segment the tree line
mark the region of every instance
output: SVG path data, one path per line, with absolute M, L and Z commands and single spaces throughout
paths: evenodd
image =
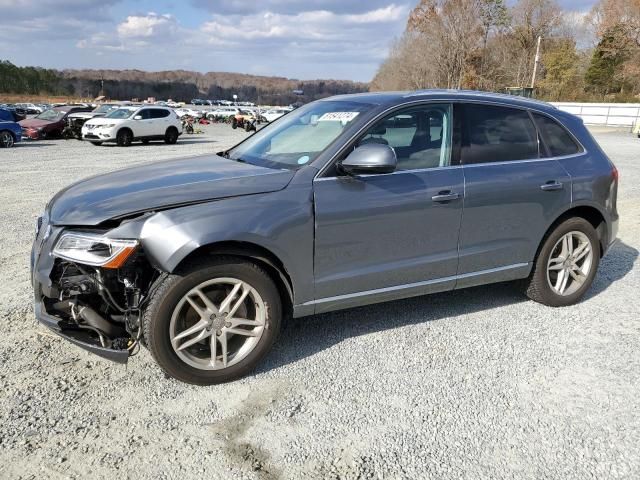
M 231 100 L 237 94 L 240 101 L 249 101 L 263 104 L 286 105 L 300 101 L 304 103 L 332 95 L 367 91 L 368 84 L 341 80 L 318 80 L 302 81 L 280 77 L 271 77 L 221 72 L 200 73 L 180 70 L 159 72 L 146 72 L 138 70 L 65 70 L 61 71 L 36 67 L 19 67 L 6 60 L 0 60 L 0 93 L 13 94 L 62 96 L 83 99 L 91 99 L 103 94 L 114 101 L 152 98 L 187 102 L 195 98 Z
M 410 14 L 404 34 L 393 42 L 388 58 L 382 63 L 371 84 L 371 90 L 393 90 L 433 88 L 464 88 L 502 92 L 509 87 L 531 87 L 538 37 L 541 37 L 541 53 L 535 84 L 537 97 L 549 100 L 582 101 L 637 101 L 640 94 L 640 0 L 601 0 L 588 15 L 583 16 L 563 11 L 555 0 L 519 0 L 509 7 L 504 0 L 421 0 Z

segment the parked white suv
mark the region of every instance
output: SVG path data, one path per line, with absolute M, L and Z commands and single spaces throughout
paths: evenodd
M 169 108 L 157 106 L 127 106 L 113 111 L 104 117 L 91 119 L 82 126 L 82 139 L 89 141 L 95 145 L 100 145 L 104 142 L 115 142 L 120 146 L 129 146 L 134 141 L 141 141 L 147 143 L 152 140 L 163 140 L 168 144 L 175 144 L 182 133 L 182 123 L 173 110 Z

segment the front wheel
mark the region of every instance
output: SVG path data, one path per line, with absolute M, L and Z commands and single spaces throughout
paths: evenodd
M 0 147 L 6 148 L 10 148 L 13 147 L 14 143 L 14 138 L 11 132 L 7 131 L 4 131 L 0 132 Z
M 241 377 L 253 369 L 268 352 L 278 335 L 281 325 L 282 307 L 277 288 L 267 273 L 257 265 L 234 257 L 221 257 L 207 263 L 196 263 L 179 274 L 167 276 L 157 287 L 144 315 L 143 330 L 145 341 L 153 357 L 168 375 L 181 381 L 199 385 L 208 385 L 226 382 Z
M 556 307 L 571 305 L 577 302 L 586 292 L 590 287 L 596 274 L 600 258 L 600 245 L 596 230 L 589 222 L 582 218 L 570 218 L 557 226 L 546 238 L 539 253 L 527 285 L 526 294 L 533 300 L 546 305 Z
M 127 129 L 124 129 L 119 131 L 116 138 L 117 144 L 117 145 L 122 147 L 126 147 L 130 146 L 133 140 L 133 135 L 131 131 Z

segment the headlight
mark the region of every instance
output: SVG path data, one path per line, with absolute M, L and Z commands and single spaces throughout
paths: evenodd
M 81 233 L 64 233 L 55 245 L 53 252 L 54 256 L 68 260 L 88 265 L 99 266 L 106 268 L 120 268 L 134 251 L 138 244 L 135 240 L 119 240 L 112 239 L 99 235 Z
M 104 125 L 100 125 L 99 128 L 112 128 L 116 126 L 115 124 L 102 124 Z

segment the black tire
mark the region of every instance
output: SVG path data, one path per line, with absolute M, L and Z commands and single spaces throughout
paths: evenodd
M 246 122 L 245 125 L 245 131 L 248 132 L 252 131 L 253 129 L 253 128 L 250 122 Z
M 117 143 L 118 146 L 125 147 L 129 147 L 131 144 L 133 140 L 133 136 L 132 132 L 128 129 L 127 130 L 126 128 L 119 131 L 118 131 L 116 139 Z
M 179 134 L 177 129 L 174 127 L 169 127 L 166 132 L 164 140 L 166 144 L 175 144 L 177 143 Z
M 95 146 L 101 146 L 103 142 L 99 141 L 91 141 L 90 143 Z
M 14 146 L 15 144 L 15 140 L 14 136 L 11 131 L 6 130 L 2 130 L 4 131 L 0 131 L 0 148 L 10 148 Z
M 525 293 L 531 299 L 542 304 L 553 307 L 560 307 L 574 304 L 583 296 L 590 287 L 597 272 L 601 253 L 601 248 L 597 233 L 592 224 L 582 218 L 574 217 L 566 220 L 556 226 L 543 240 L 534 264 L 532 272 L 527 281 Z M 567 295 L 560 295 L 552 289 L 547 278 L 547 266 L 551 255 L 559 240 L 568 233 L 573 231 L 582 232 L 588 239 L 593 253 L 591 267 L 583 284 L 574 293 Z
M 238 121 L 234 118 L 231 122 L 232 129 L 237 129 L 238 127 Z
M 278 336 L 282 325 L 282 307 L 278 290 L 269 276 L 262 268 L 255 264 L 236 257 L 222 256 L 211 260 L 196 262 L 185 268 L 179 273 L 170 275 L 161 280 L 154 290 L 148 306 L 144 313 L 142 326 L 145 343 L 159 366 L 170 376 L 178 380 L 195 385 L 210 385 L 227 382 L 243 376 L 255 368 L 270 350 Z M 233 277 L 249 284 L 258 292 L 266 307 L 266 318 L 264 331 L 258 342 L 248 355 L 237 363 L 226 368 L 215 370 L 205 370 L 189 365 L 178 356 L 171 345 L 170 334 L 170 325 L 173 312 L 183 296 L 193 288 L 208 280 L 224 277 Z

